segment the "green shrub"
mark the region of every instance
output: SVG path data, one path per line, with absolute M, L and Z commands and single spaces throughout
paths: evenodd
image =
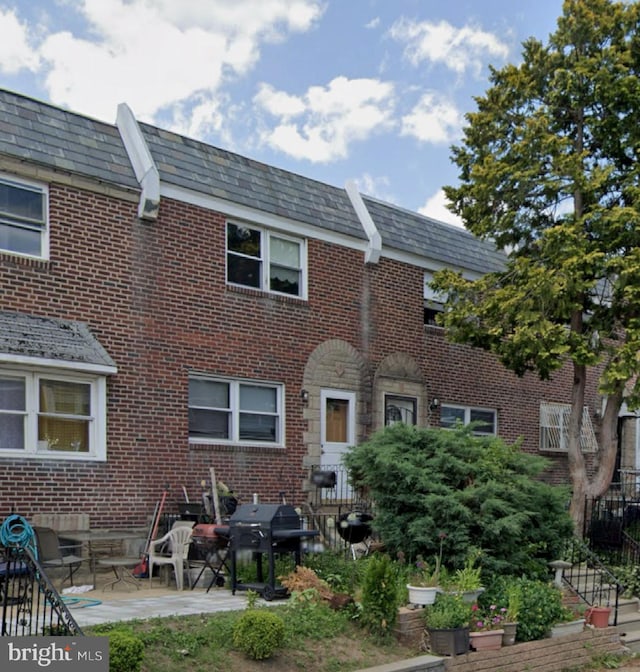
M 374 554 L 368 561 L 362 587 L 362 607 L 361 622 L 371 633 L 384 639 L 390 634 L 397 619 L 397 613 L 401 595 L 400 576 L 398 565 L 392 561 L 387 554 Z
M 140 672 L 142 662 L 144 655 L 144 645 L 140 638 L 130 632 L 114 630 L 109 633 L 109 668 L 111 672 Z
M 369 440 L 351 448 L 344 459 L 355 487 L 365 488 L 376 505 L 376 515 L 372 524 L 392 557 L 402 550 L 408 562 L 413 562 L 419 554 L 426 558 L 435 557 L 444 534 L 443 564 L 451 570 L 461 569 L 476 546 L 481 552 L 483 574 L 507 574 L 544 578 L 548 573 L 548 562 L 559 557 L 566 539 L 572 536 L 573 523 L 566 509 L 569 494 L 568 489 L 543 483 L 539 478 L 547 463 L 544 458 L 522 452 L 518 445 L 508 445 L 498 437 L 473 435 L 471 428 L 459 427 L 453 430 L 418 427 L 397 423 L 377 432 Z
M 257 660 L 263 660 L 271 657 L 275 651 L 283 645 L 285 636 L 285 624 L 281 617 L 267 609 L 253 609 L 245 611 L 236 624 L 233 630 L 233 645 L 250 658 Z
M 520 604 L 516 637 L 518 642 L 525 642 L 544 638 L 553 625 L 563 621 L 566 617 L 566 611 L 562 602 L 562 593 L 556 586 L 548 582 L 524 578 L 504 577 L 497 577 L 477 601 L 485 607 L 491 604 L 496 604 L 502 606 L 508 604 L 508 587 L 517 586 L 520 590 Z
M 447 593 L 438 593 L 434 604 L 425 607 L 424 612 L 426 627 L 430 629 L 448 629 L 464 627 L 468 626 L 472 616 L 471 604 L 464 601 L 461 596 Z

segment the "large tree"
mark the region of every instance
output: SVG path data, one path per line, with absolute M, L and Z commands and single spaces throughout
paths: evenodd
M 545 380 L 568 362 L 573 371 L 568 438 L 568 459 L 572 485 L 571 515 L 579 526 L 582 522 L 584 497 L 600 496 L 611 483 L 617 448 L 617 418 L 623 400 L 631 409 L 640 406 L 640 386 L 637 381 L 640 359 L 640 5 L 609 0 L 566 0 L 555 31 L 546 44 L 531 38 L 523 44 L 522 63 L 491 70 L 490 85 L 484 96 L 476 99 L 477 111 L 468 114 L 462 142 L 452 148 L 452 158 L 459 168 L 459 185 L 444 188 L 453 208 L 473 234 L 493 240 L 506 254 L 505 268 L 472 282 L 449 270 L 436 275 L 434 286 L 449 296 L 442 319 L 453 341 L 473 344 L 496 354 L 507 367 L 520 375 L 532 370 Z M 587 376 L 598 370 L 600 390 L 606 400 L 600 428 L 600 443 L 594 471 L 590 472 L 579 444 Z

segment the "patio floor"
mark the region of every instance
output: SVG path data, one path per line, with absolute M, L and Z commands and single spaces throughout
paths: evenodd
M 74 578 L 75 592 L 61 592 L 62 596 L 78 625 L 82 628 L 101 623 L 177 615 L 185 615 L 244 609 L 247 602 L 247 596 L 245 592 L 238 591 L 235 596 L 225 587 L 212 587 L 208 594 L 205 587 L 197 587 L 192 590 L 186 585 L 184 590 L 178 591 L 175 586 L 175 582 L 168 586 L 159 578 L 154 577 L 152 587 L 148 579 L 137 579 L 140 589 L 128 584 L 118 584 L 113 589 L 109 587 L 103 590 L 104 585 L 113 579 L 112 573 L 98 572 L 96 579 L 96 588 L 92 590 L 77 590 L 92 585 L 92 575 L 79 572 Z M 60 582 L 53 576 L 54 584 L 59 587 Z M 258 603 L 270 604 L 259 598 Z

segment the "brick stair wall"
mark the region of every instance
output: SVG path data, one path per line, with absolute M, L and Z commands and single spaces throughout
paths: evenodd
M 586 628 L 582 633 L 554 638 L 548 638 L 501 648 L 497 651 L 474 652 L 446 659 L 446 672 L 511 672 L 521 672 L 528 669 L 537 672 L 558 672 L 558 670 L 578 668 L 591 662 L 596 656 L 604 654 L 623 654 L 627 649 L 621 644 L 619 634 L 614 626 L 606 628 Z

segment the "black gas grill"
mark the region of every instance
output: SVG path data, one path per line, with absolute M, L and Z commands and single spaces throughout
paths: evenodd
M 285 553 L 294 553 L 296 566 L 301 564 L 301 541 L 306 538 L 318 536 L 318 531 L 302 529 L 302 520 L 293 506 L 282 504 L 244 504 L 239 506 L 229 520 L 229 528 L 231 559 L 231 589 L 233 594 L 238 590 L 253 590 L 261 594 L 266 601 L 278 597 L 284 597 L 288 594 L 285 588 L 275 584 L 275 555 Z M 257 566 L 257 583 L 245 583 L 237 581 L 237 554 L 241 551 L 253 551 Z M 266 582 L 263 575 L 262 554 L 268 554 L 268 576 Z

